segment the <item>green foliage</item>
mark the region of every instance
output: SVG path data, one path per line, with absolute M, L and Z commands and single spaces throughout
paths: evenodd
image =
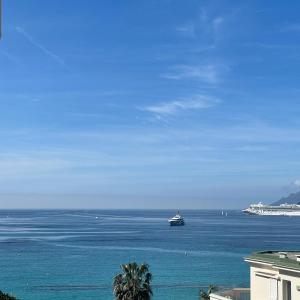
M 8 295 L 10 294 L 3 293 L 1 290 L 0 293 L 0 300 L 19 300 L 13 296 Z
M 150 300 L 152 295 L 152 290 L 151 285 L 152 275 L 149 271 L 149 265 L 145 264 L 138 265 L 137 263 L 133 262 L 134 263 L 123 264 L 121 267 L 122 273 L 116 275 L 114 279 L 113 288 L 115 300 Z
M 208 296 L 212 293 L 216 292 L 218 289 L 217 287 L 213 285 L 209 285 L 208 290 L 206 291 L 200 290 L 200 300 L 210 300 L 210 296 Z

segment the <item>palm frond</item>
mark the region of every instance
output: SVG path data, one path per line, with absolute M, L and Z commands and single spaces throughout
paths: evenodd
M 113 291 L 115 296 L 115 300 L 150 300 L 153 294 L 151 286 L 152 275 L 149 271 L 149 265 L 144 263 L 145 264 L 138 265 L 135 261 L 130 263 L 121 265 L 122 273 L 118 274 L 114 277 L 113 286 Z

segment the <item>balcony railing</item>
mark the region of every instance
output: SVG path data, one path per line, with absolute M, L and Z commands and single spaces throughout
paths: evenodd
M 250 300 L 250 289 L 248 288 L 235 288 L 235 289 L 224 291 L 217 292 L 210 295 L 210 299 L 213 300 Z

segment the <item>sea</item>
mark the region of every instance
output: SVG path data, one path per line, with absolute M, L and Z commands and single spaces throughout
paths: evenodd
M 204 210 L 186 210 L 180 211 L 187 224 L 181 227 L 170 227 L 167 220 L 178 212 L 171 210 L 0 210 L 0 290 L 11 293 L 22 300 L 69 300 L 73 299 L 88 300 L 113 299 L 112 284 L 114 276 L 120 272 L 120 265 L 129 262 L 148 263 L 153 277 L 153 300 L 180 299 L 184 300 L 199 299 L 199 289 L 205 289 L 210 283 L 223 288 L 242 287 L 249 287 L 249 265 L 242 259 L 256 250 L 291 250 L 300 249 L 300 218 L 294 217 L 266 216 L 250 216 L 238 211 Z

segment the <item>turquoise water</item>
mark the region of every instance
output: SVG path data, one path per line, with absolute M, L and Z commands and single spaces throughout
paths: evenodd
M 113 299 L 111 286 L 113 277 L 119 270 L 119 265 L 130 261 L 149 262 L 153 275 L 154 299 L 198 299 L 199 288 L 211 284 L 222 286 L 249 286 L 248 266 L 242 258 L 257 249 L 300 249 L 300 218 L 248 216 L 236 211 L 228 211 L 228 216 L 222 216 L 220 211 L 181 211 L 186 221 L 186 227 L 169 227 L 166 219 L 174 215 L 177 211 L 143 210 L 94 210 L 8 211 L 0 211 L 0 288 L 15 295 L 24 300 L 45 300 L 54 299 L 58 300 L 81 299 Z

